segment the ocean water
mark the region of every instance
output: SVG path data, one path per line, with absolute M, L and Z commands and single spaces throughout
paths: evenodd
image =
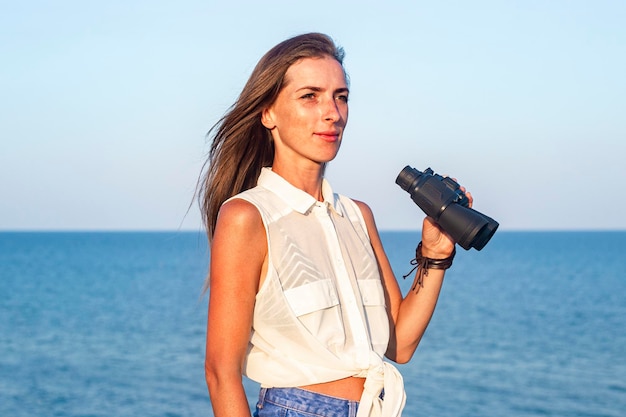
M 213 416 L 202 370 L 207 302 L 201 291 L 209 253 L 203 235 L 189 232 L 155 233 L 0 233 L 0 417 Z M 448 271 L 436 313 L 411 363 L 401 366 L 408 398 L 404 416 L 525 416 L 624 417 L 626 409 L 626 232 L 498 232 L 482 252 L 459 250 L 453 268 Z M 411 232 L 382 232 L 382 237 L 396 275 L 405 291 L 410 286 L 400 277 L 408 272 L 419 234 Z M 258 385 L 246 380 L 247 393 L 253 406 Z

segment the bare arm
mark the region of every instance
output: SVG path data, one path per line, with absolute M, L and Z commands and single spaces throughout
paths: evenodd
M 267 251 L 265 232 L 260 215 L 253 205 L 243 200 L 235 199 L 225 204 L 220 211 L 211 247 L 209 308 L 208 316 L 205 367 L 205 374 L 215 417 L 229 417 L 250 416 L 249 408 L 242 382 L 242 369 L 251 331 L 255 297 L 257 293 Z
M 385 252 L 370 208 L 362 202 L 357 202 L 364 216 L 373 249 L 377 259 L 387 298 L 391 329 L 389 346 L 385 356 L 398 363 L 405 363 L 409 361 L 414 353 L 433 315 L 443 282 L 445 270 L 428 269 L 428 274 L 424 279 L 423 286 L 417 291 L 409 291 L 407 295 L 403 297 Z M 448 257 L 454 248 L 454 243 L 438 227 L 431 219 L 425 218 L 422 231 L 423 256 L 440 259 Z

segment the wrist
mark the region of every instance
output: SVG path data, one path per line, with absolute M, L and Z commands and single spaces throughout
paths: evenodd
M 447 251 L 443 251 L 432 248 L 425 246 L 420 242 L 416 251 L 416 255 L 419 253 L 422 257 L 431 259 L 436 260 L 445 259 L 454 256 L 455 250 L 454 245 L 451 250 Z
M 427 253 L 424 249 L 421 241 L 416 248 L 416 260 L 418 265 L 425 269 L 446 269 L 450 268 L 453 262 L 456 252 L 455 246 L 450 254 L 439 254 L 436 252 Z
M 418 292 L 420 287 L 423 287 L 423 280 L 424 276 L 428 275 L 428 270 L 432 269 L 435 270 L 445 270 L 451 267 L 456 251 L 456 247 L 453 247 L 452 253 L 446 256 L 439 254 L 440 257 L 430 257 L 433 256 L 437 256 L 437 252 L 430 252 L 428 257 L 424 254 L 422 242 L 420 242 L 416 249 L 416 256 L 412 263 L 417 266 L 414 268 L 417 269 L 416 279 L 412 290 Z

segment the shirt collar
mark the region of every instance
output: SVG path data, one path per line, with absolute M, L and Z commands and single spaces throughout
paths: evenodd
M 267 189 L 275 194 L 294 210 L 302 214 L 305 214 L 318 202 L 314 197 L 302 190 L 294 186 L 278 174 L 274 173 L 270 167 L 264 167 L 261 171 L 257 184 Z M 324 199 L 324 203 L 338 214 L 341 215 L 341 213 L 338 209 L 338 200 L 327 180 L 323 178 L 322 183 L 322 195 Z

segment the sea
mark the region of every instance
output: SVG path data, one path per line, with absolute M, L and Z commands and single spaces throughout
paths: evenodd
M 0 417 L 101 417 L 108 416 L 201 417 L 213 416 L 203 371 L 207 302 L 203 287 L 210 252 L 203 233 L 179 231 L 167 232 L 0 232 Z M 584 232 L 569 231 L 545 232 L 498 231 L 482 251 L 459 249 L 454 264 L 447 274 L 435 314 L 412 361 L 399 367 L 405 381 L 407 402 L 403 416 L 455 417 L 506 416 L 626 417 L 626 231 Z M 419 239 L 418 232 L 384 231 L 381 235 L 393 268 L 404 292 L 411 284 L 401 278 L 412 269 L 410 262 Z M 246 393 L 253 408 L 259 385 L 245 379 Z

